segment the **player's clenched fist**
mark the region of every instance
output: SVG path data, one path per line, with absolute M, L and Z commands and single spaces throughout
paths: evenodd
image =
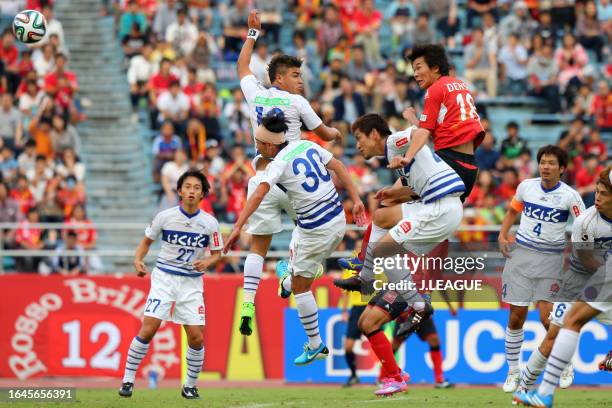
M 391 169 L 397 169 L 402 168 L 408 165 L 410 162 L 409 160 L 403 157 L 395 156 L 397 157 L 393 157 L 389 162 L 389 164 L 387 167 Z
M 140 260 L 135 260 L 134 262 L 134 266 L 137 272 L 137 276 L 140 277 L 145 277 L 148 272 L 146 266 L 144 262 Z
M 223 253 L 226 254 L 240 237 L 240 232 L 241 232 L 239 228 L 234 228 L 226 241 L 223 249 Z
M 250 11 L 248 18 L 248 28 L 256 29 L 257 30 L 261 30 L 261 22 L 258 10 L 254 9 Z
M 193 262 L 193 268 L 199 272 L 203 272 L 207 271 L 209 264 L 210 263 L 204 260 L 197 260 Z

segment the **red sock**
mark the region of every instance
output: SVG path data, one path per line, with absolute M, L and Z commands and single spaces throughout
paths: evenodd
M 358 258 L 363 262 L 365 259 L 367 248 L 369 241 L 371 233 L 372 227 L 372 223 L 370 223 L 364 233 L 361 249 L 359 255 L 358 253 Z
M 396 362 L 391 345 L 384 332 L 380 329 L 367 335 L 369 341 L 372 349 L 382 364 L 381 370 L 385 373 L 385 377 L 391 377 L 402 382 L 401 371 Z
M 430 354 L 433 364 L 433 368 L 435 380 L 436 383 L 440 383 L 444 381 L 443 374 L 443 370 L 442 366 L 443 364 L 443 360 L 441 351 L 439 347 L 433 348 L 433 346 L 430 350 Z

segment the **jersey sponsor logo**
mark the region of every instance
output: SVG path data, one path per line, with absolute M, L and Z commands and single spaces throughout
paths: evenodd
M 198 314 L 200 315 L 204 315 L 205 313 L 205 307 L 202 305 L 200 305 L 198 309 Z
M 572 210 L 574 214 L 575 217 L 578 217 L 580 214 L 580 209 L 577 205 L 573 205 L 575 206 L 572 206 Z
M 219 233 L 215 232 L 213 234 L 213 242 L 216 247 L 220 246 L 219 245 L 219 239 L 218 234 Z
M 400 228 L 401 228 L 403 232 L 407 234 L 411 229 L 411 224 L 409 221 L 405 221 L 400 224 Z
M 276 97 L 270 98 L 265 97 L 261 96 L 257 96 L 254 101 L 255 104 L 266 106 L 290 106 L 291 102 L 289 98 Z
M 398 148 L 403 146 L 407 144 L 408 142 L 408 137 L 404 137 L 398 140 L 397 140 L 395 144 Z
M 191 247 L 204 248 L 208 246 L 209 242 L 209 237 L 208 235 L 189 232 L 182 231 L 166 230 L 162 230 L 162 241 L 166 242 L 170 244 Z
M 569 210 L 561 210 L 556 208 L 552 208 L 532 203 L 525 201 L 524 203 L 523 214 L 527 217 L 545 222 L 556 223 L 562 223 L 567 222 L 569 215 Z
M 281 159 L 282 160 L 288 162 L 302 153 L 310 147 L 310 142 L 303 142 L 295 148 L 284 155 Z
M 419 120 L 423 122 L 427 120 L 427 115 L 425 114 L 421 114 Z

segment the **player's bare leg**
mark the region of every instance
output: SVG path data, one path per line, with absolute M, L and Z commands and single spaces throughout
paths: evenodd
M 198 399 L 200 398 L 196 383 L 200 373 L 204 360 L 204 356 L 205 352 L 203 343 L 204 339 L 204 325 L 183 325 L 187 338 L 188 347 L 186 354 L 187 376 L 185 383 L 182 388 L 181 393 L 182 396 L 187 399 Z
M 263 269 L 265 258 L 270 246 L 272 238 L 271 234 L 267 235 L 252 235 L 250 251 L 246 258 L 244 267 L 243 288 L 243 301 L 241 313 L 241 319 L 239 329 L 242 335 L 252 335 L 255 313 L 255 298 L 259 283 L 263 274 Z
M 522 344 L 524 340 L 524 332 L 523 327 L 527 316 L 528 306 L 524 306 L 510 305 L 510 314 L 508 324 L 505 333 L 505 354 L 508 365 L 508 374 L 503 387 L 504 392 L 510 393 L 515 391 L 518 387 L 520 379 L 520 375 L 519 360 Z
M 291 281 L 291 288 L 296 302 L 296 306 L 301 323 L 308 337 L 308 341 L 304 347 L 304 352 L 293 361 L 297 365 L 305 365 L 310 363 L 316 359 L 321 359 L 329 356 L 329 350 L 323 343 L 320 334 L 319 326 L 318 309 L 314 296 L 311 290 L 311 285 L 314 279 L 298 275 L 293 275 Z
M 161 324 L 162 320 L 149 316 L 144 316 L 142 325 L 137 335 L 132 341 L 127 353 L 127 357 L 121 389 L 119 391 L 119 395 L 123 397 L 131 397 L 133 390 L 136 375 L 139 365 L 146 355 L 149 348 L 150 343 Z

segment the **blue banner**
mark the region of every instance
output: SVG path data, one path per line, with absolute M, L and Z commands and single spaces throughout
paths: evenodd
M 508 315 L 508 310 L 496 310 L 476 311 L 460 310 L 455 318 L 446 310 L 437 310 L 434 319 L 441 339 L 445 377 L 452 382 L 474 384 L 495 384 L 504 382 L 507 372 L 504 351 L 504 336 Z M 321 309 L 319 319 L 321 335 L 330 352 L 330 356 L 323 360 L 318 360 L 308 366 L 298 367 L 292 361 L 301 353 L 303 344 L 307 339 L 295 309 L 285 309 L 285 379 L 290 382 L 343 382 L 350 374 L 344 358 L 344 342 L 347 322 L 343 321 L 340 309 Z M 608 327 L 596 321 L 592 321 L 584 327 L 577 352 L 573 360 L 575 369 L 575 384 L 612 384 L 612 374 L 598 371 L 598 363 L 612 347 L 612 336 Z M 414 334 L 398 351 L 398 364 L 412 376 L 412 383 L 434 383 L 428 345 Z M 354 350 L 357 356 L 358 374 L 363 382 L 374 382 L 378 374 L 378 365 L 376 357 L 371 351 L 366 338 L 362 336 L 361 340 L 356 342 Z M 525 340 L 523 344 L 521 365 L 526 364 L 531 352 L 537 348 L 545 335 L 545 330 L 539 321 L 538 311 L 531 311 L 525 326 Z

